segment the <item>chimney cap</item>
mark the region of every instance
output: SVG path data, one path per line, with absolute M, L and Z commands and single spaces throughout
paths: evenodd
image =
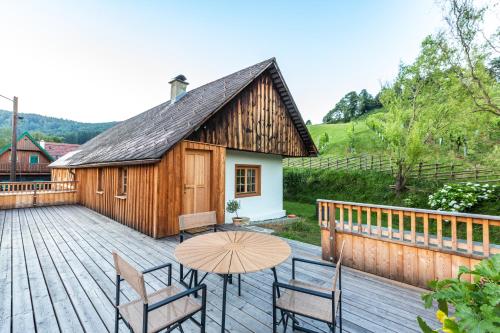
M 185 81 L 188 79 L 184 76 L 185 75 L 180 74 L 178 75 L 172 79 L 169 83 L 171 83 L 175 81 L 179 81 L 184 83 L 187 84 L 189 83 Z

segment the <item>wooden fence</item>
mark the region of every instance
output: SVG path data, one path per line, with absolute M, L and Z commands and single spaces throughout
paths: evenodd
M 50 181 L 46 182 L 0 182 L 0 209 L 42 206 L 64 204 L 73 204 L 78 202 L 77 181 L 59 181 L 53 182 Z
M 318 157 L 296 158 L 288 158 L 283 160 L 284 167 L 295 167 L 313 169 L 352 170 L 370 170 L 390 173 L 393 174 L 397 171 L 394 161 L 390 158 L 382 156 L 368 155 L 355 156 L 342 158 L 336 157 Z M 441 163 L 428 163 L 420 162 L 414 169 L 410 171 L 409 176 L 413 178 L 445 180 L 468 181 L 466 180 L 483 181 L 487 180 L 497 182 L 500 180 L 500 170 L 489 169 L 478 166 L 472 167 L 461 164 Z
M 428 280 L 457 277 L 459 266 L 472 267 L 482 259 L 500 252 L 500 216 L 493 216 L 447 212 L 328 200 L 318 199 L 318 219 L 321 229 L 323 259 L 331 261 L 335 259 L 339 244 L 345 241 L 344 260 L 345 265 L 395 280 L 426 288 Z

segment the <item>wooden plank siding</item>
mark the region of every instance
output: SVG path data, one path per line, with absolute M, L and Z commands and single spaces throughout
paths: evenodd
M 255 152 L 278 154 L 285 156 L 307 156 L 308 152 L 276 88 L 272 82 L 269 72 L 265 72 L 213 116 L 202 126 L 188 137 L 189 140 L 221 145 L 227 148 Z
M 321 227 L 323 258 L 334 261 L 339 251 L 339 246 L 345 241 L 343 264 L 347 266 L 394 280 L 425 288 L 429 280 L 457 277 L 460 265 L 472 268 L 482 259 L 500 252 L 500 248 L 495 244 L 490 243 L 493 228 L 496 233 L 500 225 L 500 217 L 491 216 L 434 211 L 401 207 L 384 206 L 331 200 L 318 200 L 318 221 Z M 474 240 L 472 232 L 473 224 L 482 228 L 482 241 Z M 449 223 L 451 227 L 450 233 L 451 237 L 443 237 L 443 222 Z M 457 227 L 459 223 L 466 224 L 466 235 L 459 237 Z M 367 224 L 361 223 L 354 226 L 352 222 L 352 212 L 356 212 L 358 222 L 364 218 Z M 373 212 L 377 212 L 377 226 L 371 225 L 371 216 Z M 349 223 L 345 224 L 343 218 L 346 208 Z M 436 232 L 430 230 L 430 223 L 436 224 Z M 329 238 L 333 234 L 333 243 Z M 471 276 L 464 276 L 466 280 Z
M 178 216 L 183 214 L 183 184 L 184 162 L 184 153 L 186 149 L 205 150 L 211 152 L 211 194 L 210 210 L 216 211 L 217 221 L 220 225 L 224 222 L 225 204 L 225 148 L 217 145 L 209 145 L 195 142 L 183 141 L 167 153 L 157 165 L 158 170 L 157 205 L 158 209 L 157 232 L 155 237 L 160 237 L 177 234 L 179 232 L 178 225 Z
M 188 149 L 210 151 L 211 169 L 211 195 L 210 209 L 216 211 L 218 223 L 223 223 L 224 219 L 225 191 L 225 148 L 217 145 L 211 145 L 195 142 L 183 141 L 165 154 L 160 162 L 154 164 L 134 165 L 126 166 L 128 173 L 128 188 L 126 197 L 119 196 L 119 172 L 120 166 L 112 166 L 102 167 L 103 177 L 103 186 L 102 191 L 97 191 L 97 176 L 99 168 L 95 167 L 73 169 L 75 173 L 74 179 L 78 181 L 80 194 L 80 203 L 85 206 L 143 233 L 156 238 L 178 234 L 178 216 L 183 214 L 183 190 L 184 152 Z M 53 178 L 60 180 L 73 177 L 69 169 L 53 168 L 52 173 Z
M 156 192 L 155 185 L 155 175 L 156 169 L 155 165 L 140 165 L 136 166 L 128 166 L 128 190 L 125 198 L 119 196 L 119 179 L 118 175 L 120 167 L 102 167 L 103 177 L 102 191 L 98 192 L 97 187 L 97 180 L 98 168 L 85 168 L 75 169 L 75 177 L 80 184 L 80 202 L 81 204 L 143 233 L 150 235 L 154 235 L 155 196 Z

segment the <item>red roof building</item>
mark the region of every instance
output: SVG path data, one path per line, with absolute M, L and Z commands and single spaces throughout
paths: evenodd
M 81 145 L 75 144 L 62 143 L 52 142 L 46 142 L 42 140 L 39 144 L 56 160 L 64 155 L 69 152 L 76 150 Z

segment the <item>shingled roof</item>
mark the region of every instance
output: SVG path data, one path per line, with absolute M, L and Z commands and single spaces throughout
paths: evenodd
M 153 162 L 159 159 L 178 142 L 184 139 L 197 129 L 264 71 L 269 70 L 279 92 L 294 122 L 296 127 L 311 155 L 315 155 L 317 151 L 300 114 L 283 79 L 274 57 L 207 84 L 199 87 L 188 92 L 173 104 L 168 101 L 114 126 L 84 144 L 70 156 L 61 161 L 54 162 L 51 166 L 55 167 L 72 166 L 84 166 L 128 163 L 126 164 Z

